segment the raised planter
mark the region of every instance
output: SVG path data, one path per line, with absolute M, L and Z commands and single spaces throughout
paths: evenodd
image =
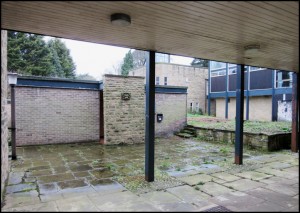
M 244 145 L 250 148 L 258 149 L 268 151 L 273 151 L 282 149 L 286 149 L 290 148 L 291 134 L 292 133 L 283 133 L 271 134 L 258 133 L 260 134 L 254 133 L 244 132 L 243 139 L 243 141 Z M 204 139 L 204 140 L 211 141 L 215 141 L 234 144 L 235 140 L 235 131 L 227 130 L 216 129 L 212 129 L 200 127 L 194 127 L 197 132 L 197 136 Z

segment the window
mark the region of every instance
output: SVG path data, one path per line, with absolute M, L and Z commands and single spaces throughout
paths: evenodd
M 292 72 L 282 71 L 277 71 L 276 74 L 276 88 L 291 87 L 292 87 Z
M 164 77 L 164 85 L 167 85 L 167 77 Z
M 212 71 L 211 72 L 211 77 L 221 76 L 226 75 L 226 68 L 223 68 L 218 70 Z
M 250 71 L 257 71 L 265 69 L 265 68 L 260 67 L 256 67 L 250 66 Z
M 215 61 L 210 61 L 210 69 L 213 70 L 222 68 L 226 68 L 226 63 L 219 62 Z
M 190 110 L 188 111 L 192 112 L 193 110 L 193 103 L 191 101 L 190 106 Z
M 196 113 L 199 113 L 199 103 L 197 101 L 196 106 Z
M 237 67 L 230 67 L 228 73 L 229 74 L 236 74 L 237 70 Z
M 159 85 L 159 77 L 156 77 L 156 85 Z
M 155 55 L 155 61 L 158 62 L 170 63 L 170 55 L 169 54 L 157 53 Z

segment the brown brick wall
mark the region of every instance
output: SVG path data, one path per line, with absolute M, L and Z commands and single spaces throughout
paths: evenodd
M 7 31 L 3 30 L 1 30 L 1 203 L 2 205 L 3 197 L 3 193 L 5 182 L 7 179 L 9 170 L 8 153 L 8 118 L 6 105 L 7 97 Z
M 66 89 L 27 87 L 18 86 L 16 89 L 16 142 L 17 146 L 39 144 L 51 144 L 77 142 L 95 141 L 99 141 L 99 91 L 75 89 Z
M 201 108 L 204 114 L 207 109 L 205 102 L 206 97 L 205 90 L 205 81 L 208 77 L 208 69 L 201 68 L 197 68 L 190 66 L 181 65 L 166 63 L 156 63 L 156 77 L 159 77 L 160 82 L 159 85 L 164 85 L 164 77 L 167 77 L 167 85 L 174 86 L 181 86 L 188 87 L 187 102 L 187 109 L 190 110 L 190 103 L 193 103 L 193 110 L 197 109 L 196 108 L 196 103 L 199 103 L 199 108 Z M 146 68 L 142 67 L 137 69 L 133 70 L 128 74 L 131 76 L 145 76 Z
M 145 131 L 145 106 L 144 97 L 145 95 L 144 78 L 140 77 L 127 77 L 112 75 L 104 75 L 103 82 L 104 88 L 103 92 L 104 112 L 104 137 L 106 145 L 118 144 L 122 143 L 129 144 L 140 143 L 144 143 Z M 130 93 L 131 95 L 130 100 L 121 100 L 121 93 Z
M 155 116 L 159 113 L 163 114 L 163 121 L 161 122 L 157 122 L 157 117 L 155 117 L 155 136 L 168 136 L 172 135 L 175 131 L 179 131 L 181 129 L 186 125 L 187 119 L 186 104 L 187 98 L 187 94 L 174 94 L 160 93 L 156 93 L 155 98 L 155 105 L 156 112 Z

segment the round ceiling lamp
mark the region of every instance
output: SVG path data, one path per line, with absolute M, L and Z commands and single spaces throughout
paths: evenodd
M 131 19 L 129 15 L 121 13 L 116 13 L 111 15 L 111 21 L 112 25 L 117 26 L 129 26 L 131 23 Z
M 260 45 L 258 44 L 250 44 L 252 45 L 248 45 L 244 47 L 245 53 L 247 55 L 251 55 L 256 54 L 258 53 L 260 49 Z

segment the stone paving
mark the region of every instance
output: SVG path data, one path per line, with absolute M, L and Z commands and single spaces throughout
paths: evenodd
M 18 159 L 11 162 L 11 170 L 6 188 L 5 198 L 1 210 L 6 211 L 208 211 L 214 208 L 226 211 L 299 211 L 299 153 L 293 153 L 288 150 L 283 150 L 275 152 L 261 152 L 245 149 L 244 165 L 233 165 L 234 149 L 231 144 L 214 144 L 195 139 L 183 139 L 176 137 L 171 138 L 156 140 L 155 181 L 151 183 L 144 182 L 144 145 L 112 146 L 105 146 L 95 143 L 31 146 L 17 148 Z

